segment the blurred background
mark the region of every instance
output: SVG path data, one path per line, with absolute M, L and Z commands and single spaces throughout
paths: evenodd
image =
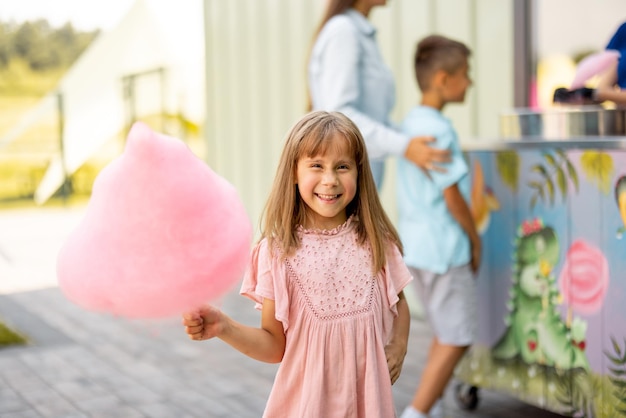
M 183 139 L 195 154 L 237 187 L 255 226 L 270 188 L 285 132 L 306 110 L 305 64 L 314 30 L 321 16 L 325 0 L 114 0 L 86 2 L 78 0 L 0 0 L 0 209 L 86 203 L 96 174 L 123 151 L 125 136 L 134 120 L 143 120 L 155 130 Z M 419 100 L 411 63 L 416 40 L 436 32 L 467 42 L 473 50 L 471 69 L 474 83 L 465 104 L 446 108 L 464 142 L 492 140 L 498 136 L 498 114 L 513 107 L 550 107 L 553 89 L 570 84 L 577 62 L 590 53 L 604 49 L 611 35 L 626 17 L 626 2 L 619 0 L 391 0 L 386 8 L 374 8 L 373 17 L 383 54 L 396 76 L 398 99 L 394 115 L 397 121 Z M 395 220 L 393 162 L 381 195 L 390 215 Z
M 286 131 L 307 110 L 306 58 L 326 0 L 0 0 L 0 295 L 56 285 L 56 257 L 62 243 L 82 218 L 98 173 L 123 152 L 128 131 L 135 121 L 143 121 L 155 130 L 184 140 L 194 154 L 237 188 L 253 224 L 257 225 L 272 181 Z M 515 108 L 545 109 L 551 107 L 554 88 L 570 85 L 578 62 L 590 54 L 604 49 L 612 34 L 626 19 L 626 0 L 388 0 L 388 8 L 375 8 L 371 16 L 384 57 L 396 77 L 397 101 L 393 116 L 397 122 L 420 100 L 411 65 L 416 41 L 435 32 L 463 41 L 472 48 L 471 73 L 474 83 L 464 104 L 445 108 L 464 144 L 498 141 L 501 114 Z M 388 165 L 381 199 L 393 222 L 397 219 L 395 203 L 395 169 L 393 158 Z M 59 297 L 58 306 L 35 302 L 42 316 L 48 317 L 67 302 Z M 4 301 L 3 316 L 15 306 Z M 419 315 L 419 304 L 411 299 L 413 313 Z M 75 332 L 74 322 L 57 316 Z M 84 339 L 90 342 L 92 329 L 87 329 Z M 399 400 L 406 403 L 412 394 L 408 392 Z M 0 346 L 3 331 L 0 320 Z M 93 340 L 98 345 L 104 336 Z

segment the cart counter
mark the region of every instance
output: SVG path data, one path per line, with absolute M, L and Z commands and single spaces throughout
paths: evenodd
M 470 388 L 469 392 L 457 387 L 461 405 L 469 409 L 477 407 L 477 388 L 486 388 L 507 393 L 526 402 L 563 415 L 606 418 L 626 417 L 626 215 L 626 136 L 623 110 L 605 113 L 595 110 L 595 116 L 560 113 L 552 119 L 528 114 L 533 124 L 519 117 L 513 129 L 503 127 L 504 139 L 477 143 L 464 146 L 470 163 L 472 182 L 471 202 L 472 212 L 483 242 L 483 257 L 478 279 L 478 334 L 475 344 L 457 370 L 458 377 Z M 577 117 L 588 118 L 584 124 L 578 124 Z M 576 126 L 585 128 L 584 136 L 576 130 Z

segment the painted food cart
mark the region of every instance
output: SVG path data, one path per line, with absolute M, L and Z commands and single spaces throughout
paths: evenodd
M 478 281 L 479 297 L 477 342 L 457 369 L 457 375 L 463 383 L 457 387 L 457 401 L 468 410 L 477 407 L 479 387 L 506 393 L 541 408 L 567 416 L 606 418 L 626 417 L 626 136 L 550 136 L 532 135 L 466 148 L 472 171 L 472 211 L 483 240 L 483 259 Z M 621 122 L 612 121 L 623 128 L 625 122 L 621 113 Z

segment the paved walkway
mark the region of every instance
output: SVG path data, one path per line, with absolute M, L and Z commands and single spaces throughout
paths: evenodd
M 30 341 L 28 345 L 0 349 L 0 418 L 62 417 L 67 418 L 129 418 L 150 417 L 159 418 L 224 417 L 253 418 L 261 416 L 277 366 L 253 361 L 218 340 L 199 343 L 187 339 L 178 318 L 155 321 L 133 321 L 85 311 L 66 300 L 56 285 L 54 270 L 56 254 L 67 234 L 76 226 L 82 215 L 82 209 L 60 209 L 17 211 L 0 210 L 0 319 L 27 335 Z M 481 391 L 479 408 L 472 412 L 458 409 L 451 390 L 444 401 L 449 418 L 525 417 L 544 418 L 557 416 L 494 392 Z M 402 376 L 393 388 L 399 412 L 410 400 L 419 376 L 430 334 L 424 323 L 416 318 L 412 323 L 409 351 Z M 233 293 L 224 298 L 222 308 L 238 320 L 251 325 L 259 324 L 258 314 L 247 299 Z

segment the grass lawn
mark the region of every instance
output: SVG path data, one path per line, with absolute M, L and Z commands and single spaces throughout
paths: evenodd
M 0 348 L 4 346 L 19 344 L 24 344 L 27 342 L 25 338 L 9 328 L 0 321 Z
M 54 106 L 46 113 L 34 119 L 32 124 L 26 123 L 27 128 L 16 137 L 13 136 L 14 129 L 30 118 L 31 111 L 37 108 L 43 95 L 10 90 L 1 81 L 3 74 L 0 70 L 0 205 L 31 201 L 38 186 L 42 181 L 51 161 L 60 151 L 59 114 Z M 90 195 L 94 180 L 102 168 L 122 153 L 125 145 L 126 128 L 122 127 L 118 135 L 106 143 L 74 173 L 70 177 L 72 194 L 83 197 Z M 201 134 L 199 125 L 188 120 L 179 114 L 142 115 L 141 120 L 154 127 L 163 127 L 166 134 L 181 137 L 198 157 L 202 158 L 206 152 L 206 144 Z M 27 80 L 30 86 L 55 78 L 51 76 L 46 78 Z M 37 90 L 48 91 L 54 84 L 50 84 L 48 89 L 41 88 Z

